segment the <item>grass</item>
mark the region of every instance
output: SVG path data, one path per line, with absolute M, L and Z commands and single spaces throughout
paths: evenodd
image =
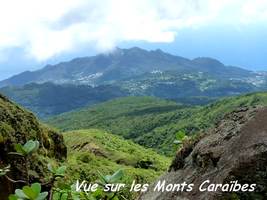
M 170 165 L 171 159 L 167 157 L 158 154 L 152 150 L 143 147 L 130 141 L 115 135 L 95 129 L 90 129 L 86 130 L 77 130 L 64 133 L 65 142 L 68 148 L 68 158 L 65 164 L 68 166 L 66 177 L 66 182 L 73 183 L 77 180 L 86 180 L 89 182 L 94 183 L 99 177 L 99 172 L 105 175 L 112 174 L 119 169 L 123 169 L 124 175 L 121 182 L 130 186 L 130 185 L 134 179 L 139 183 L 149 183 L 155 180 L 159 176 L 165 172 Z M 129 199 L 138 194 L 131 193 L 127 189 L 124 192 Z

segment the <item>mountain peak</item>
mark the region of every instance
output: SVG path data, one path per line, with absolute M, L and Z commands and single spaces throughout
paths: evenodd
M 204 64 L 209 63 L 209 65 L 218 66 L 223 66 L 225 65 L 218 60 L 213 58 L 207 57 L 198 57 L 192 60 L 192 61 L 199 64 Z
M 139 47 L 135 47 L 137 46 L 133 47 L 132 47 L 128 49 L 124 49 L 130 51 L 142 51 L 142 52 L 146 51 L 146 52 L 148 51 Z
M 170 54 L 165 52 L 160 49 L 152 50 L 146 50 L 138 47 L 134 47 L 127 49 L 117 48 L 116 48 L 111 52 L 90 57 L 76 58 L 66 62 L 62 62 L 56 65 L 48 65 L 40 70 L 20 74 L 0 82 L 0 87 L 11 85 L 24 85 L 33 82 L 42 83 L 50 81 L 59 84 L 65 83 L 76 84 L 99 85 L 133 77 L 155 70 L 166 71 L 175 71 L 181 73 L 191 72 L 193 73 L 204 72 L 211 75 L 220 76 L 219 71 L 227 78 L 233 78 L 242 76 L 247 73 L 247 70 L 232 68 L 234 67 L 226 67 L 219 61 L 212 58 L 202 57 L 192 60 Z
M 128 49 L 123 49 L 123 51 L 127 54 L 144 54 L 144 55 L 148 53 L 148 51 L 144 49 L 137 47 L 133 47 Z

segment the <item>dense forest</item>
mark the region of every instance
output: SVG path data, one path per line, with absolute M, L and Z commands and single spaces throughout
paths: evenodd
M 190 136 L 200 133 L 211 127 L 227 113 L 240 107 L 267 105 L 267 93 L 253 93 L 241 96 L 225 98 L 205 106 L 186 106 L 173 102 L 150 97 L 126 97 L 113 100 L 90 107 L 67 113 L 49 119 L 47 123 L 63 131 L 84 128 L 96 128 L 108 131 L 114 134 L 120 135 L 127 139 L 131 139 L 136 142 L 146 147 L 153 148 L 160 153 L 171 155 L 175 154 L 173 142 L 176 138 L 177 133 L 183 131 Z

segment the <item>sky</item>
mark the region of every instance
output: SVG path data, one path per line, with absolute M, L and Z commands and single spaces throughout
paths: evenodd
M 37 70 L 48 64 L 55 64 L 61 61 L 69 60 L 76 57 L 89 56 L 97 54 L 110 52 L 117 47 L 128 48 L 135 46 L 147 49 L 161 49 L 172 54 L 186 57 L 191 59 L 202 56 L 215 58 L 228 65 L 233 65 L 252 70 L 267 70 L 267 0 L 163 0 L 60 0 L 0 0 L 0 80 L 27 70 Z

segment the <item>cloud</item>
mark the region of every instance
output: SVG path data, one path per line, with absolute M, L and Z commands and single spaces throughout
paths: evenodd
M 35 58 L 37 60 L 42 61 L 57 55 L 77 49 L 82 45 L 88 44 L 98 51 L 101 52 L 112 50 L 119 42 L 128 41 L 169 42 L 173 41 L 181 29 L 188 28 L 195 28 L 206 25 L 213 24 L 231 24 L 238 25 L 255 23 L 259 21 L 266 22 L 267 18 L 267 2 L 264 0 L 222 0 L 218 1 L 210 0 L 108 0 L 45 0 L 8 0 L 10 1 L 0 0 L 1 4 L 0 11 L 0 52 L 5 52 L 5 49 L 16 48 L 22 48 L 27 56 Z

